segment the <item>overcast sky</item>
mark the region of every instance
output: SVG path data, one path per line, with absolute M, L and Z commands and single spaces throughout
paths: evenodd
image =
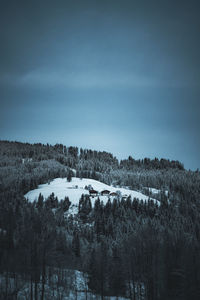
M 184 163 L 185 167 L 193 169 L 200 168 L 200 17 L 200 6 L 197 1 L 163 1 L 136 1 L 120 0 L 78 1 L 74 0 L 56 1 L 16 1 L 0 0 L 0 139 L 48 143 L 62 143 L 87 148 L 110 151 L 119 158 L 124 158 L 131 154 L 134 158 L 154 157 L 176 159 Z

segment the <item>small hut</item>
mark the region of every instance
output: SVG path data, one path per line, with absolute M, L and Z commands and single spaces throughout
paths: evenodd
M 116 192 L 112 192 L 111 191 L 110 196 L 115 196 L 115 198 L 118 194 Z
M 91 189 L 93 190 L 89 190 L 90 197 L 91 195 L 93 197 L 98 195 L 98 191 Z
M 103 190 L 102 192 L 101 190 L 101 195 L 104 196 L 108 196 L 110 193 L 111 192 L 107 190 Z

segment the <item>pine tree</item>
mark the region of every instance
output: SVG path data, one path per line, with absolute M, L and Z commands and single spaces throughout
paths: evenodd
M 40 192 L 38 199 L 37 207 L 40 208 L 42 208 L 44 203 L 44 198 L 42 194 Z
M 73 251 L 76 257 L 80 257 L 80 240 L 79 235 L 77 231 L 75 231 L 73 232 L 72 247 Z

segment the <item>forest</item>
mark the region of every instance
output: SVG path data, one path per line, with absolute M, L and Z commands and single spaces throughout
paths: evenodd
M 138 160 L 130 156 L 126 159 L 120 161 L 110 153 L 66 146 L 59 144 L 53 145 L 0 141 L 0 299 L 29 299 L 34 300 L 53 299 L 79 299 L 76 286 L 73 298 L 69 296 L 75 279 L 74 270 L 82 272 L 87 287 L 82 290 L 85 299 L 108 299 L 113 295 L 116 299 L 145 300 L 200 300 L 200 172 L 185 169 L 182 163 L 165 159 L 152 159 L 146 158 Z M 60 176 L 70 181 L 73 176 L 81 178 L 92 178 L 113 186 L 127 186 L 131 189 L 144 192 L 150 197 L 149 187 L 161 190 L 155 197 L 159 200 L 159 205 L 150 200 L 145 202 L 129 197 L 125 199 L 117 198 L 104 204 L 97 198 L 92 206 L 90 196 L 83 194 L 79 200 L 78 215 L 66 217 L 70 206 L 70 198 L 66 197 L 60 202 L 53 193 L 46 199 L 40 194 L 37 200 L 31 203 L 25 199 L 24 194 L 42 184 Z M 26 298 L 22 295 L 21 290 L 26 291 Z M 91 298 L 91 293 L 95 295 L 100 298 Z

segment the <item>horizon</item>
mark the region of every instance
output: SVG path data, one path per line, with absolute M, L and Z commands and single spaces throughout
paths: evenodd
M 200 37 L 199 33 L 200 23 L 199 12 L 200 4 L 197 0 L 187 1 L 143 1 L 139 3 L 131 0 L 89 1 L 52 1 L 21 1 L 14 3 L 2 2 L 0 12 L 0 36 L 1 40 L 0 59 L 0 139 L 33 143 L 74 145 L 80 148 L 110 152 L 119 159 L 127 159 L 129 155 L 136 159 L 157 157 L 181 161 L 186 169 L 200 169 L 200 63 Z

